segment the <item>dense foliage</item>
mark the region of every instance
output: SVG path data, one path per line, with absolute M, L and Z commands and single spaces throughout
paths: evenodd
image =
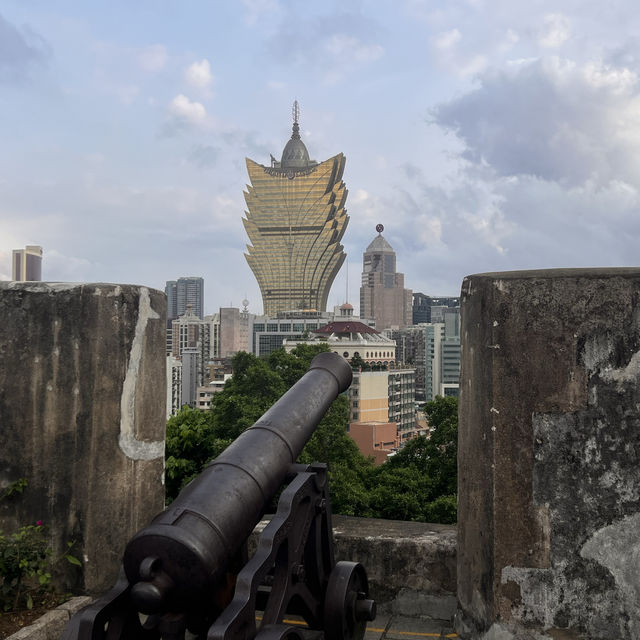
M 332 509 L 336 514 L 448 523 L 456 521 L 457 398 L 439 398 L 427 404 L 425 409 L 433 431 L 431 438 L 420 437 L 411 441 L 385 464 L 376 468 L 372 461 L 364 457 L 346 431 L 349 414 L 348 399 L 342 394 L 332 405 L 300 456 L 300 463 L 325 462 L 329 468 Z M 264 360 L 244 352 L 238 353 L 233 360 L 234 375 L 225 385 L 224 390 L 213 397 L 210 411 L 206 412 L 186 407 L 167 423 L 166 468 L 167 499 L 174 499 L 182 487 L 198 474 L 207 462 L 217 456 L 232 440 L 253 423 L 292 385 L 306 372 L 311 361 L 318 352 L 329 350 L 323 345 L 299 345 L 291 354 L 279 349 Z
M 55 563 L 64 560 L 71 564 L 81 566 L 80 561 L 71 553 L 74 543 L 68 541 L 66 552 L 57 560 L 53 558 L 48 532 L 42 521 L 23 526 L 8 535 L 0 530 L 0 613 L 30 609 L 39 604 L 48 603 L 52 596 L 51 578 Z M 23 477 L 12 484 L 0 494 L 0 500 L 14 499 L 25 491 L 27 483 Z

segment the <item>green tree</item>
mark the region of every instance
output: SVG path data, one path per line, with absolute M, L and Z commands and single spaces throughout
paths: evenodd
M 297 460 L 302 463 L 323 462 L 328 465 L 333 512 L 339 514 L 434 522 L 456 522 L 457 464 L 457 398 L 439 397 L 424 406 L 432 431 L 430 437 L 419 437 L 412 440 L 386 463 L 378 467 L 364 457 L 346 431 L 349 417 L 348 401 L 344 393 L 334 401 Z M 312 359 L 320 352 L 329 350 L 326 345 L 309 345 L 301 344 L 290 353 L 280 350 L 275 351 L 265 360 L 243 352 L 236 354 L 232 362 L 234 374 L 222 391 L 213 397 L 209 413 L 187 408 L 167 422 L 167 496 L 172 498 L 237 436 L 254 422 L 289 388 L 307 371 Z
M 387 462 L 376 470 L 371 491 L 371 509 L 376 517 L 446 523 L 456 522 L 457 494 L 457 397 L 437 397 L 434 401 L 425 404 L 425 411 L 432 430 L 429 438 L 420 436 L 411 440 Z
M 289 354 L 283 349 L 278 349 L 274 351 L 268 356 L 267 363 L 270 369 L 281 377 L 286 390 L 294 384 L 306 373 L 314 357 L 320 353 L 330 351 L 326 343 L 309 345 L 303 343 L 296 346 Z
M 268 362 L 246 352 L 239 352 L 232 359 L 233 376 L 226 382 L 222 391 L 213 396 L 210 407 L 213 428 L 217 437 L 234 439 L 257 420 L 288 388 L 279 374 L 271 369 Z
M 167 423 L 165 458 L 165 490 L 168 498 L 173 499 L 185 485 L 200 473 L 206 463 L 221 453 L 233 440 L 227 437 L 220 437 L 213 426 L 212 414 L 185 406 L 177 415 L 170 418 Z

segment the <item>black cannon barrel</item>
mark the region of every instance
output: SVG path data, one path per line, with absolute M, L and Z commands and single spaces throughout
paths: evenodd
M 181 610 L 200 599 L 207 589 L 218 581 L 261 517 L 265 507 L 284 481 L 290 464 L 294 462 L 334 399 L 351 385 L 352 367 L 336 353 L 321 353 L 314 358 L 308 372 L 251 427 L 244 432 L 217 458 L 209 464 L 149 526 L 136 534 L 127 545 L 124 556 L 124 566 L 127 578 L 132 587 L 132 597 L 139 610 L 145 613 Z

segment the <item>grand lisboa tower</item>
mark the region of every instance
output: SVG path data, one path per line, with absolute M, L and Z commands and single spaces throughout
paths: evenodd
M 293 103 L 293 130 L 291 138 L 285 145 L 280 162 L 271 155 L 271 165 L 267 167 L 246 158 L 250 182 L 244 194 L 247 206 L 243 221 L 251 244 L 247 245 L 246 259 L 259 284 L 263 300 L 264 314 L 274 317 L 278 312 L 306 309 L 325 311 L 330 288 L 346 256 L 340 243 L 348 222 L 345 206 L 347 191 L 342 177 L 346 159 L 342 152 L 321 163 L 311 160 L 305 145 L 300 138 L 298 102 Z

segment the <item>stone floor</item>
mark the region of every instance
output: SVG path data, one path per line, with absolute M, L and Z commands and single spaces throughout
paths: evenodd
M 368 625 L 364 640 L 402 640 L 440 638 L 457 638 L 450 621 L 439 620 L 423 617 L 408 617 L 396 615 L 387 616 L 378 615 L 375 620 Z

